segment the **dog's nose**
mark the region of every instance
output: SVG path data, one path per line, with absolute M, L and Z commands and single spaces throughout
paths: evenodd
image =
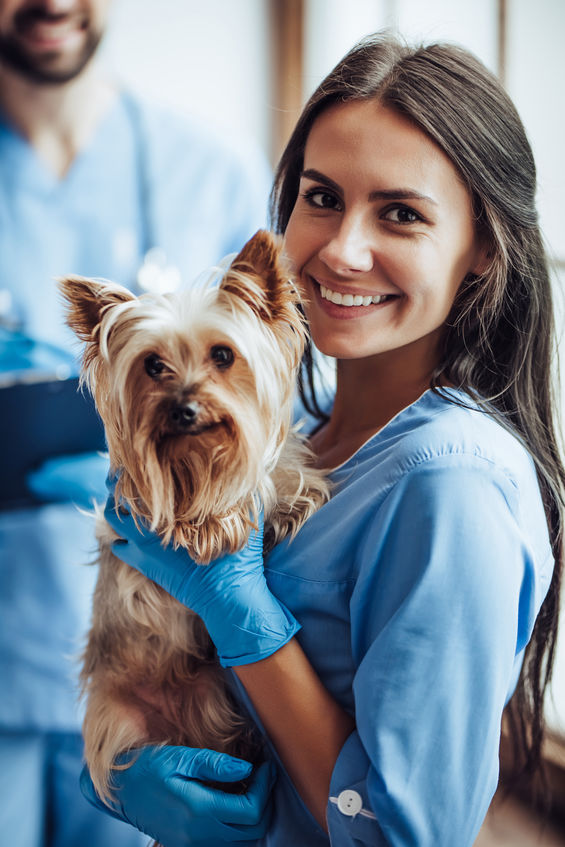
M 184 432 L 189 430 L 197 421 L 200 410 L 200 405 L 195 401 L 190 401 L 185 403 L 180 403 L 172 407 L 169 412 L 169 423 L 172 429 L 177 432 Z

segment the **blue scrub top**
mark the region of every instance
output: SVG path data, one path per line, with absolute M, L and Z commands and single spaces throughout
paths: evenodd
M 294 540 L 281 542 L 268 557 L 266 572 L 270 587 L 303 625 L 297 637 L 323 683 L 340 704 L 355 716 L 356 730 L 343 747 L 333 773 L 327 815 L 332 846 L 391 845 L 403 847 L 472 847 L 497 785 L 500 727 L 503 708 L 514 690 L 533 625 L 552 578 L 553 562 L 544 510 L 532 460 L 515 437 L 472 403 L 464 393 L 446 390 L 447 399 L 429 391 L 403 411 L 331 475 L 336 488 L 331 499 L 305 525 Z M 275 791 L 275 815 L 268 837 L 259 843 L 273 847 L 317 847 L 330 843 L 300 801 L 282 767 Z
M 68 274 L 104 277 L 131 287 L 147 244 L 147 218 L 139 210 L 149 187 L 149 214 L 152 233 L 186 284 L 226 254 L 237 250 L 265 221 L 271 174 L 265 159 L 251 144 L 229 144 L 194 122 L 133 98 L 138 122 L 132 121 L 130 99 L 120 95 L 86 148 L 78 155 L 63 180 L 50 173 L 31 146 L 0 117 L 0 324 L 17 326 L 33 340 L 59 347 L 75 367 L 80 346 L 64 321 L 62 301 L 56 289 L 56 278 Z M 91 519 L 80 514 L 73 503 L 0 513 L 0 682 L 0 727 L 6 729 L 79 730 L 81 716 L 77 707 L 77 660 L 88 623 L 96 569 L 87 565 L 94 559 L 96 547 Z M 140 141 L 145 170 L 140 173 Z M 17 445 L 3 445 L 3 449 L 17 449 Z

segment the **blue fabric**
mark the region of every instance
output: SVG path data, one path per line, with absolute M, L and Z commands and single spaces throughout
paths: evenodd
M 497 785 L 501 712 L 515 687 L 527 641 L 551 578 L 553 563 L 543 508 L 532 461 L 517 440 L 485 413 L 458 405 L 429 391 L 401 413 L 333 473 L 334 497 L 306 523 L 294 541 L 281 543 L 268 557 L 266 572 L 270 588 L 303 625 L 297 637 L 325 686 L 356 719 L 356 728 L 341 751 L 334 770 L 327 813 L 331 839 L 321 832 L 300 802 L 284 772 L 277 782 L 273 825 L 263 844 L 272 847 L 391 845 L 398 847 L 471 847 Z M 341 792 L 350 789 L 362 796 L 363 808 L 355 817 L 343 814 L 336 803 Z M 451 391 L 452 400 L 466 397 Z
M 80 773 L 82 756 L 82 740 L 77 734 L 57 733 L 0 733 L 0 798 L 0 819 L 1 843 L 15 847 L 49 847 L 55 843 L 58 847 L 109 847 L 114 844 L 123 847 L 147 847 L 148 839 L 128 825 L 92 808 L 77 790 L 77 772 Z

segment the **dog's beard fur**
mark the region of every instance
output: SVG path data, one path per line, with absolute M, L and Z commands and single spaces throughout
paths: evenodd
M 243 547 L 262 507 L 271 545 L 297 529 L 329 496 L 324 474 L 314 469 L 308 449 L 291 428 L 294 389 L 305 338 L 296 292 L 280 264 L 278 241 L 262 230 L 241 251 L 217 288 L 209 287 L 174 296 L 134 296 L 118 285 L 76 277 L 60 281 L 68 306 L 68 323 L 85 343 L 82 379 L 92 392 L 105 426 L 112 471 L 119 473 L 115 501 L 122 499 L 136 519 L 143 519 L 168 543 L 183 547 L 201 564 Z M 256 762 L 261 758 L 260 745 L 248 723 L 238 714 L 202 621 L 146 578 L 114 557 L 111 551 L 112 532 L 99 513 L 100 571 L 94 599 L 92 625 L 83 659 L 82 683 L 87 702 L 84 730 L 86 758 L 96 790 L 108 802 L 112 794 L 111 772 L 118 754 L 151 742 L 211 748 Z

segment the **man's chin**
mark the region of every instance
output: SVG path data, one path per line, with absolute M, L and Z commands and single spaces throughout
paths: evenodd
M 89 33 L 82 48 L 73 55 L 65 56 L 55 50 L 38 55 L 26 50 L 16 41 L 9 39 L 0 40 L 0 63 L 13 72 L 38 85 L 62 85 L 78 77 L 94 55 L 102 37 L 102 33 Z

